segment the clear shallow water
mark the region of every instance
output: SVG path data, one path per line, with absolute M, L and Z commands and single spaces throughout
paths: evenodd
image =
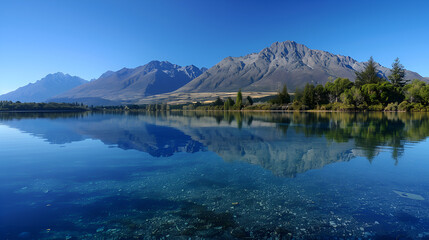
M 146 114 L 0 114 L 0 239 L 190 239 L 262 239 L 266 238 L 283 239 L 429 239 L 429 114 L 347 114 L 343 113 L 285 114 L 233 114 L 193 113 Z

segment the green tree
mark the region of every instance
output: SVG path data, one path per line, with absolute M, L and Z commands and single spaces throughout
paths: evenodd
M 403 99 L 402 95 L 397 87 L 395 87 L 392 83 L 385 81 L 386 82 L 379 83 L 377 87 L 380 96 L 379 101 L 384 105 L 386 105 L 388 103 L 397 102 L 401 102 Z
M 283 87 L 281 92 L 279 92 L 278 97 L 279 95 L 280 104 L 286 104 L 290 103 L 290 96 L 288 92 L 286 84 Z
M 363 94 L 360 88 L 353 86 L 350 90 L 352 97 L 353 104 L 357 107 L 365 102 L 365 99 Z
M 301 102 L 303 98 L 303 90 L 300 88 L 296 88 L 295 90 L 294 99 L 292 100 L 299 102 Z
M 390 83 L 386 81 L 381 83 L 366 84 L 361 87 L 361 89 L 365 99 L 365 102 L 369 105 L 381 104 L 385 105 L 389 103 L 402 101 L 401 95 L 395 87 Z
M 311 84 L 307 83 L 304 89 L 302 101 L 303 104 L 307 106 L 311 109 L 313 109 L 314 108 L 316 103 L 315 100 L 315 88 L 313 84 Z
M 251 96 L 247 96 L 247 98 L 246 98 L 248 103 L 250 104 L 248 105 L 253 105 L 254 102 Z
M 242 107 L 242 95 L 241 88 L 237 93 L 236 101 L 235 105 L 234 105 L 236 109 L 240 110 Z
M 224 103 L 224 110 L 231 110 L 231 107 L 234 106 L 235 103 L 234 102 L 231 98 L 228 98 Z
M 282 89 L 282 91 L 278 92 L 277 96 L 269 101 L 274 104 L 279 104 L 281 105 L 290 103 L 290 96 L 288 92 L 287 87 L 285 84 Z
M 324 87 L 324 86 L 320 84 L 315 87 L 315 101 L 317 105 L 325 104 L 329 103 L 329 98 L 328 93 Z
M 376 84 L 381 82 L 384 80 L 378 75 L 378 71 L 376 65 L 376 64 L 372 57 L 368 60 L 368 61 L 364 70 L 360 72 L 357 71 L 355 72 L 356 76 L 355 84 L 360 87 L 366 84 Z
M 230 103 L 227 99 L 224 103 L 224 110 L 227 111 L 230 109 Z
M 352 91 L 351 93 L 351 89 L 346 89 L 340 96 L 341 102 L 349 105 L 354 105 L 353 96 Z
M 330 101 L 333 102 L 338 102 L 340 95 L 347 89 L 349 89 L 353 86 L 353 82 L 346 78 L 337 78 L 332 82 L 328 82 L 325 84 L 325 88 L 329 95 Z
M 411 82 L 411 83 L 404 86 L 405 99 L 410 102 L 413 103 L 419 103 L 423 101 L 421 94 L 421 90 L 425 88 L 426 87 L 426 83 L 420 80 L 416 79 Z
M 405 70 L 402 64 L 400 64 L 399 58 L 396 58 L 393 64 L 392 65 L 391 73 L 388 77 L 388 78 L 392 84 L 396 87 L 404 87 L 407 82 L 408 81 L 404 79 L 405 77 Z
M 429 105 L 429 85 L 425 85 L 425 86 L 421 88 L 420 92 L 420 96 L 425 105 Z
M 379 94 L 377 86 L 377 84 L 373 83 L 369 84 L 366 84 L 361 87 L 361 89 L 365 99 L 365 102 L 369 105 L 374 105 L 379 103 Z
M 216 100 L 214 101 L 212 105 L 215 106 L 220 106 L 224 105 L 224 101 L 218 96 Z

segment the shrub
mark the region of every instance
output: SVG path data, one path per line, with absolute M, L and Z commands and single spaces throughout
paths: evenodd
M 290 105 L 290 108 L 288 109 L 293 110 L 305 110 L 305 107 L 301 102 L 295 101 Z
M 256 104 L 249 106 L 247 106 L 243 109 L 250 110 L 271 110 L 271 104 L 263 103 L 261 104 Z
M 384 109 L 383 105 L 381 104 L 376 104 L 374 105 L 370 105 L 368 108 L 368 110 L 373 111 L 383 111 Z
M 410 107 L 410 111 L 417 112 L 422 112 L 426 111 L 426 107 L 420 103 L 412 103 Z
M 410 107 L 409 103 L 406 101 L 401 102 L 398 106 L 398 110 L 401 111 L 409 111 Z
M 397 111 L 398 109 L 398 105 L 400 105 L 396 102 L 394 103 L 392 103 L 388 104 L 384 110 L 385 111 Z

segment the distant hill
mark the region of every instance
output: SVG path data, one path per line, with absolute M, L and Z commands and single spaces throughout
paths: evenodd
M 188 83 L 193 79 L 201 75 L 204 71 L 193 65 L 182 67 L 166 61 L 152 61 L 147 64 L 133 69 L 124 68 L 116 72 L 110 71 L 103 74 L 97 79 L 75 88 L 67 92 L 54 97 L 51 101 L 58 101 L 66 99 L 73 102 L 73 99 L 83 99 L 87 98 L 114 101 L 121 101 L 130 102 L 135 101 L 143 97 L 174 91 Z
M 365 63 L 359 62 L 348 56 L 335 55 L 325 51 L 310 49 L 304 45 L 291 41 L 273 43 L 270 47 L 264 49 L 258 53 L 254 53 L 241 57 L 228 57 L 206 71 L 201 75 L 175 92 L 227 92 L 236 91 L 241 88 L 244 91 L 278 91 L 285 83 L 291 91 L 299 87 L 303 87 L 306 83 L 323 84 L 327 82 L 330 77 L 334 78 L 341 77 L 355 80 L 355 71 L 360 71 L 365 67 Z M 382 66 L 378 64 L 379 75 L 386 78 L 390 73 L 390 69 Z M 425 79 L 417 73 L 411 71 L 406 71 L 406 79 Z
M 44 102 L 56 95 L 63 93 L 71 89 L 88 82 L 88 81 L 75 76 L 58 72 L 59 73 L 50 74 L 34 83 L 31 83 L 25 86 L 21 87 L 14 91 L 1 95 L 0 96 L 0 100 L 16 101 L 27 102 Z

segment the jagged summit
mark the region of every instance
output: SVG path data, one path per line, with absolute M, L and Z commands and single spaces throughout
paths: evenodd
M 55 72 L 57 73 L 52 73 L 47 75 L 45 78 L 56 77 L 61 77 L 70 76 L 69 74 L 65 74 L 62 72 Z
M 100 76 L 99 78 L 102 78 L 112 76 L 110 75 L 114 74 L 114 71 L 109 71 L 111 70 L 107 71 Z M 97 80 L 95 79 L 94 79 L 92 80 Z

